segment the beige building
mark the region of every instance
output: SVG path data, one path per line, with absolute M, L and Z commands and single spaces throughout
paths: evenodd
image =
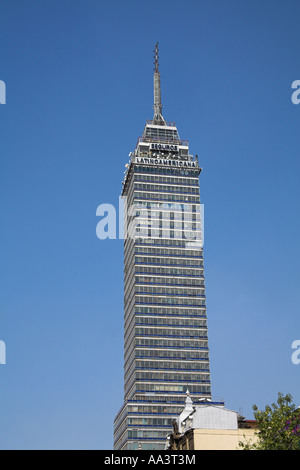
M 247 442 L 255 440 L 256 422 L 252 420 L 246 420 L 236 412 L 226 409 L 225 406 L 212 404 L 210 401 L 204 401 L 197 404 L 193 403 L 188 391 L 185 408 L 173 424 L 173 431 L 167 438 L 166 449 L 171 450 L 238 450 L 240 441 Z

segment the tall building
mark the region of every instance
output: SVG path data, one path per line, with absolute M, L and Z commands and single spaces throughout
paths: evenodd
M 154 68 L 154 118 L 146 123 L 143 134 L 139 139 L 126 167 L 122 195 L 126 201 L 127 212 L 126 216 L 127 234 L 124 244 L 124 403 L 114 420 L 114 448 L 126 450 L 141 448 L 147 450 L 164 449 L 167 435 L 171 430 L 174 419 L 180 414 L 185 403 L 187 388 L 195 401 L 211 397 L 210 371 L 207 332 L 201 213 L 200 208 L 199 177 L 200 171 L 198 159 L 190 154 L 188 142 L 180 139 L 175 123 L 166 122 L 162 114 L 160 74 L 158 64 L 158 48 L 156 44 Z

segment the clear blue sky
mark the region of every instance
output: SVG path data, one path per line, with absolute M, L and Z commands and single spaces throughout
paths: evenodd
M 213 395 L 224 397 L 227 406 L 251 418 L 253 402 L 262 407 L 276 400 L 278 392 L 291 393 L 296 404 L 300 405 L 300 367 L 291 363 L 291 343 L 300 337 L 299 305 L 300 257 L 299 237 L 300 107 L 291 103 L 291 82 L 300 79 L 299 46 L 300 42 L 299 1 L 234 1 L 166 0 L 162 1 L 38 0 L 0 0 L 0 77 L 7 85 L 7 105 L 0 105 L 0 202 L 1 220 L 0 243 L 0 337 L 7 345 L 7 364 L 0 367 L 0 448 L 7 449 L 112 449 L 113 419 L 123 400 L 123 242 L 118 240 L 100 241 L 96 236 L 96 207 L 103 203 L 117 204 L 125 165 L 147 118 L 152 119 L 153 47 L 159 41 L 164 118 L 176 122 L 181 138 L 190 140 L 191 153 L 198 154 L 203 171 L 200 180 L 202 202 L 205 206 L 205 260 L 210 351 Z

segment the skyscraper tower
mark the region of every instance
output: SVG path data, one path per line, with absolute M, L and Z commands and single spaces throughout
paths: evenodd
M 152 120 L 146 122 L 143 134 L 139 139 L 126 167 L 122 193 L 128 210 L 126 217 L 127 233 L 124 244 L 124 403 L 114 420 L 114 448 L 126 450 L 141 448 L 145 450 L 164 449 L 167 434 L 172 428 L 172 423 L 182 410 L 185 402 L 187 389 L 195 401 L 211 397 L 210 370 L 207 331 L 201 213 L 200 208 L 199 177 L 200 171 L 198 159 L 190 154 L 188 142 L 180 139 L 175 123 L 166 122 L 162 115 L 160 74 L 158 60 L 158 45 L 156 44 L 154 55 L 154 115 Z

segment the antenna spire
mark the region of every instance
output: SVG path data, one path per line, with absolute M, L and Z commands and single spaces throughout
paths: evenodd
M 154 51 L 154 86 L 154 112 L 153 123 L 163 125 L 165 124 L 165 121 L 162 115 L 161 92 L 161 87 L 160 76 L 158 58 L 158 43 L 156 43 Z
M 159 72 L 158 67 L 159 66 L 158 59 L 158 43 L 156 43 L 155 48 L 153 52 L 154 52 L 154 57 L 155 61 L 154 63 L 155 67 L 154 68 L 154 72 Z

